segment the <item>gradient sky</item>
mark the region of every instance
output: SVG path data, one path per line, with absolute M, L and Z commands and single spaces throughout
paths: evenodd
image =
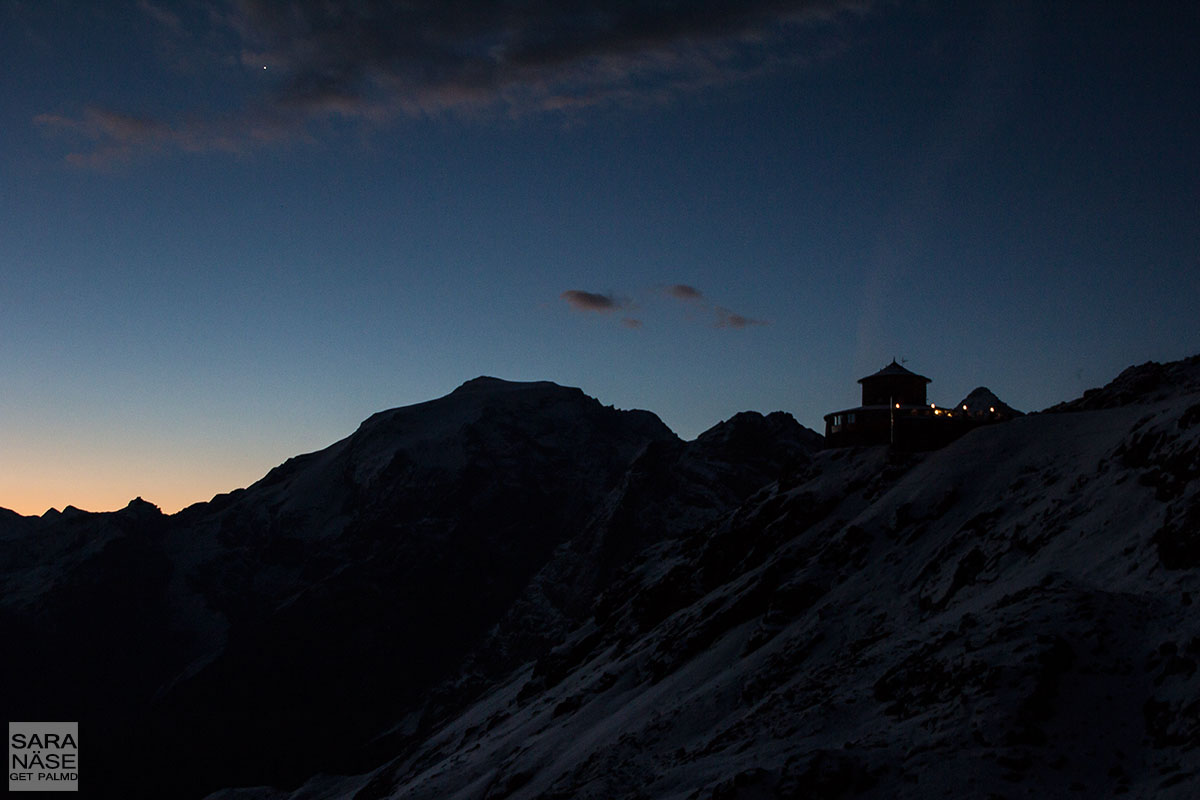
M 857 379 L 896 358 L 933 379 L 929 399 L 949 405 L 983 383 L 1016 408 L 1035 411 L 1109 380 L 1127 365 L 1200 353 L 1200 4 L 839 0 L 449 3 L 325 2 L 0 0 L 0 506 L 35 515 L 50 507 L 113 510 L 139 495 L 169 511 L 252 482 L 286 458 L 342 439 L 372 412 L 434 398 L 481 374 L 578 386 L 608 405 L 651 409 L 685 439 L 742 410 L 784 410 L 820 430 L 822 414 L 858 402 Z

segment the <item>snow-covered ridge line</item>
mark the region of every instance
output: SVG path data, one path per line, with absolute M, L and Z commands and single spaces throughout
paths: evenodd
M 121 765 L 119 742 L 147 732 L 146 752 L 171 770 L 92 775 L 100 795 L 265 798 L 599 798 L 904 797 L 1000 795 L 1190 797 L 1200 792 L 1200 626 L 1192 610 L 1200 567 L 1200 359 L 1137 368 L 1071 406 L 975 430 L 942 450 L 912 455 L 874 446 L 831 450 L 786 414 L 741 414 L 684 443 L 650 413 L 609 409 L 575 389 L 481 379 L 441 399 L 375 415 L 345 440 L 287 463 L 254 485 L 167 518 L 145 502 L 114 513 L 0 518 L 0 636 L 22 643 L 23 658 L 0 663 L 0 698 L 18 714 L 53 714 L 87 723 L 96 765 Z

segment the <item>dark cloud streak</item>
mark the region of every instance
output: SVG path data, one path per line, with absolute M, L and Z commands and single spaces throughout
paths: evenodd
M 379 124 L 395 117 L 497 111 L 515 115 L 544 112 L 566 113 L 590 106 L 663 102 L 680 93 L 737 80 L 786 61 L 813 55 L 802 51 L 821 46 L 790 35 L 800 25 L 866 12 L 870 0 L 665 0 L 616 4 L 599 0 L 496 2 L 492 0 L 465 0 L 460 3 L 304 0 L 226 0 L 209 6 L 211 23 L 231 41 L 244 68 L 260 70 L 266 65 L 278 79 L 260 97 L 247 98 L 242 111 L 217 118 L 201 109 L 179 109 L 178 122 L 160 123 L 157 135 L 141 140 L 146 149 L 174 146 L 190 150 L 245 150 L 287 135 L 305 136 L 313 119 L 335 116 Z M 138 145 L 82 118 L 75 127 L 96 139 L 94 156 L 128 157 Z M 152 0 L 138 0 L 144 15 L 178 35 L 180 17 Z
M 654 291 L 686 302 L 693 311 L 698 310 L 706 316 L 713 315 L 711 324 L 714 328 L 740 330 L 750 327 L 769 325 L 768 321 L 742 315 L 722 306 L 709 304 L 703 301 L 704 295 L 698 288 L 685 284 L 673 284 L 665 287 L 659 286 Z M 580 312 L 610 313 L 622 309 L 639 308 L 638 304 L 628 300 L 619 299 L 612 295 L 573 289 L 562 292 L 560 298 L 566 301 L 573 310 Z M 627 328 L 634 329 L 643 327 L 643 319 L 625 316 L 620 323 Z
M 700 300 L 704 295 L 697 289 L 689 285 L 680 284 L 668 286 L 666 290 L 669 295 L 677 299 L 687 301 Z
M 605 313 L 615 311 L 625 305 L 610 295 L 590 292 L 579 290 L 567 290 L 560 295 L 575 311 L 588 311 Z
M 717 314 L 718 318 L 714 325 L 715 327 L 720 328 L 742 329 L 753 326 L 759 326 L 768 325 L 767 321 L 747 317 L 733 312 L 726 308 L 718 307 L 714 309 Z
M 423 2 L 400 4 L 390 2 L 330 3 L 325 0 L 299 0 L 286 4 L 257 0 L 233 0 L 227 20 L 245 44 L 243 60 L 250 64 L 271 63 L 288 74 L 274 100 L 323 112 L 333 106 L 344 114 L 430 113 L 467 106 L 498 105 L 515 112 L 562 107 L 573 100 L 585 103 L 596 95 L 612 98 L 651 92 L 665 80 L 717 74 L 746 68 L 743 62 L 764 59 L 783 42 L 786 28 L 815 19 L 826 20 L 844 10 L 862 11 L 864 0 L 675 0 L 618 4 L 596 1 L 499 3 L 489 0 L 469 0 L 457 3 Z
M 183 27 L 181 18 L 164 6 L 147 0 L 138 0 L 137 5 L 140 11 L 153 20 L 174 32 L 180 32 Z

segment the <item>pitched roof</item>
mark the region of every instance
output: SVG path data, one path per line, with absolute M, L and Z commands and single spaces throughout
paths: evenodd
M 859 379 L 859 383 L 876 378 L 898 376 L 907 376 L 919 379 L 926 383 L 930 383 L 931 379 L 912 372 L 899 364 L 894 359 L 891 363 L 872 375 Z

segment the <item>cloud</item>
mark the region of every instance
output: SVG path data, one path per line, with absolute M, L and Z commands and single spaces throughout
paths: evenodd
M 688 303 L 706 312 L 712 312 L 716 318 L 712 326 L 720 328 L 743 329 L 747 327 L 767 325 L 766 321 L 735 313 L 725 307 L 711 305 L 703 301 L 704 297 L 703 293 L 693 286 L 685 284 L 673 284 L 665 288 L 665 294 Z
M 612 295 L 595 293 L 579 290 L 566 290 L 560 296 L 576 311 L 608 313 L 623 307 L 624 303 L 616 299 Z
M 713 327 L 722 328 L 742 329 L 752 326 L 761 326 L 769 324 L 767 321 L 747 317 L 733 312 L 728 309 L 717 306 L 714 310 L 718 317 Z
M 41 114 L 34 118 L 34 123 L 52 131 L 74 133 L 95 144 L 88 152 L 68 154 L 67 161 L 79 166 L 101 166 L 121 161 L 127 161 L 136 152 L 158 149 L 173 137 L 169 127 L 157 121 L 97 108 L 87 108 L 79 120 L 55 114 Z
M 138 0 L 137 5 L 142 12 L 159 24 L 176 33 L 182 32 L 183 23 L 179 15 L 159 4 L 145 0 Z
M 864 0 L 741 0 L 737 2 L 678 0 L 617 4 L 603 0 L 503 3 L 487 0 L 392 2 L 331 2 L 327 0 L 295 0 L 284 5 L 273 0 L 231 0 L 225 20 L 241 41 L 244 63 L 275 65 L 287 74 L 277 96 L 285 102 L 321 110 L 334 98 L 343 113 L 390 107 L 410 113 L 428 113 L 466 105 L 497 104 L 512 108 L 559 108 L 603 98 L 627 98 L 686 81 L 712 82 L 755 68 L 787 51 L 792 30 L 807 23 L 828 22 L 843 11 L 863 12 Z
M 749 327 L 769 325 L 768 321 L 739 314 L 723 306 L 713 305 L 703 301 L 704 294 L 695 287 L 684 284 L 673 284 L 664 288 L 660 286 L 652 291 L 659 296 L 663 294 L 685 301 L 690 310 L 685 316 L 694 322 L 701 321 L 695 318 L 700 315 L 710 320 L 713 328 L 741 330 Z M 640 304 L 608 294 L 573 289 L 562 292 L 560 296 L 575 311 L 607 314 L 622 309 L 640 309 Z M 625 328 L 636 329 L 643 328 L 643 319 L 626 316 L 619 321 Z
M 116 142 L 133 142 L 146 140 L 154 137 L 163 126 L 151 120 L 101 109 L 88 108 L 80 120 L 52 114 L 42 114 L 34 118 L 36 123 L 48 126 L 81 131 L 90 138 L 104 138 Z
M 681 300 L 689 301 L 698 300 L 703 297 L 702 293 L 697 289 L 689 285 L 678 284 L 667 287 L 666 292 L 671 296 Z
M 58 114 L 40 114 L 33 119 L 34 123 L 53 133 L 73 135 L 84 140 L 90 146 L 68 154 L 65 160 L 72 165 L 101 169 L 128 162 L 137 156 L 173 149 L 189 152 L 220 151 L 234 153 L 246 153 L 254 143 L 260 144 L 274 142 L 292 136 L 286 121 L 266 118 L 229 120 L 193 120 L 174 126 L 158 120 L 125 114 L 101 108 L 88 107 L 78 119 Z
M 501 3 L 490 0 L 392 2 L 388 0 L 217 0 L 204 4 L 205 14 L 184 16 L 160 2 L 138 0 L 138 8 L 167 36 L 190 35 L 194 48 L 217 69 L 224 61 L 261 77 L 259 94 L 245 97 L 238 110 L 216 115 L 194 108 L 181 109 L 160 123 L 159 135 L 135 141 L 117 139 L 101 129 L 91 152 L 97 157 L 127 157 L 140 149 L 245 150 L 287 137 L 307 137 L 314 122 L 331 118 L 352 119 L 372 126 L 400 117 L 500 112 L 512 116 L 535 113 L 572 113 L 592 106 L 662 104 L 681 94 L 731 83 L 826 55 L 833 36 L 823 35 L 842 18 L 864 15 L 872 0 L 666 0 L 620 3 L 595 0 Z M 223 42 L 224 52 L 212 51 L 214 42 Z

